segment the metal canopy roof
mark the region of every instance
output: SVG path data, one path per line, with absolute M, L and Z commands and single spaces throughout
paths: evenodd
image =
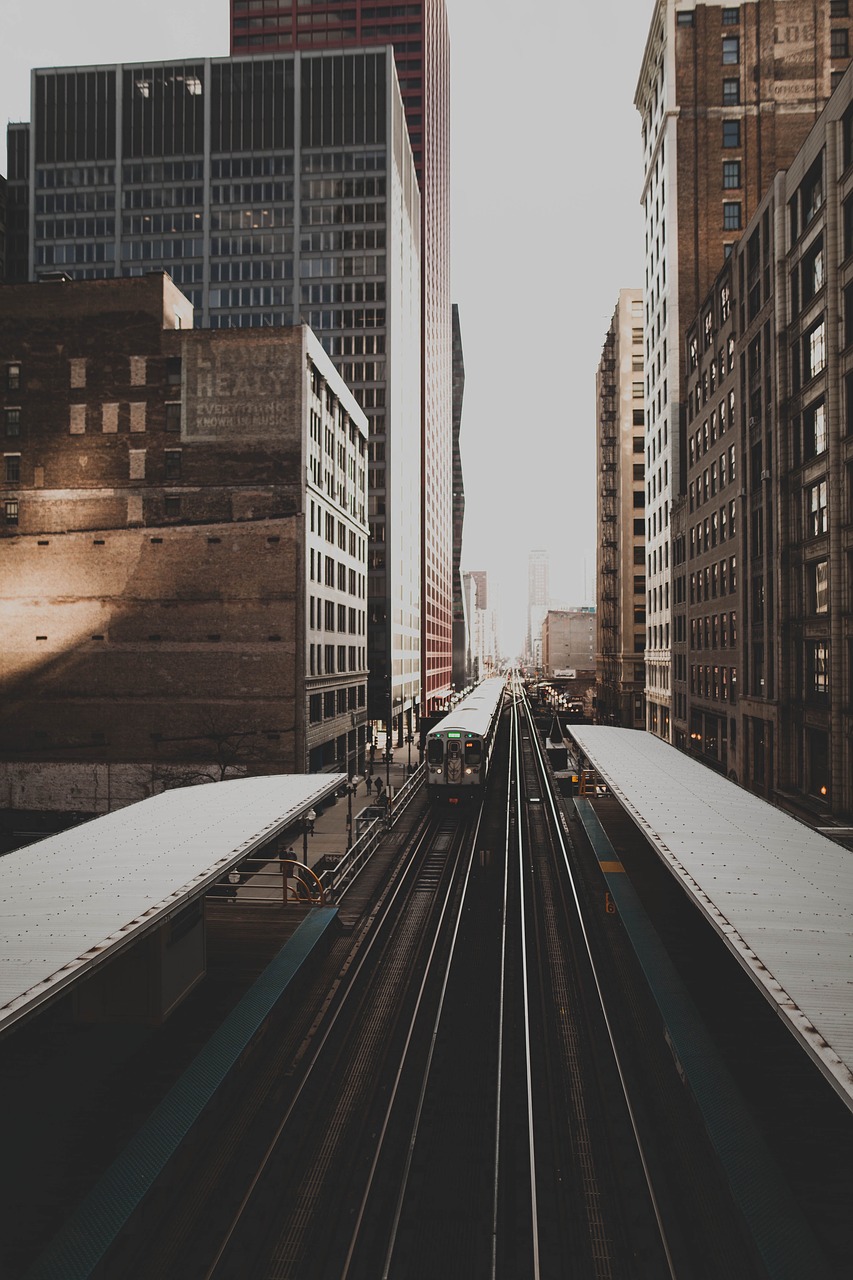
M 170 790 L 0 857 L 0 1031 L 56 995 L 97 964 L 201 895 L 229 869 L 347 781 L 344 774 L 256 776 Z
M 853 853 L 650 734 L 627 729 L 569 726 L 569 733 L 650 842 L 679 879 L 849 1107 L 853 1101 Z

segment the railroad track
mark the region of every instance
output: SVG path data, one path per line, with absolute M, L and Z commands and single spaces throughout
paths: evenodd
M 176 1274 L 213 1280 L 243 1277 L 325 1280 L 385 1279 L 536 1280 L 557 1277 L 713 1280 L 719 1274 L 755 1279 L 750 1261 L 724 1268 L 712 1240 L 723 1219 L 694 1224 L 702 1212 L 677 1192 L 682 1166 L 671 1168 L 671 1134 L 661 1132 L 661 1116 L 673 1115 L 682 1147 L 691 1149 L 689 1101 L 664 1095 L 678 1077 L 624 956 L 618 922 L 589 908 L 603 896 L 589 867 L 579 876 L 577 857 L 522 690 L 516 686 L 502 722 L 485 804 L 467 811 L 435 807 L 371 914 L 371 928 L 357 935 L 312 1031 L 270 1092 L 274 1101 L 253 1122 L 254 1147 L 238 1193 L 222 1199 L 223 1211 L 186 1239 L 179 1273 L 155 1261 L 156 1247 L 133 1276 Z M 649 1052 L 659 1058 L 652 1069 L 639 1065 Z M 701 1171 L 689 1185 L 711 1185 Z

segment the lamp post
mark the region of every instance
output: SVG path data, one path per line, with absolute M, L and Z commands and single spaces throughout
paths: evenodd
M 350 778 L 346 785 L 348 807 L 347 814 L 347 839 L 346 850 L 349 851 L 353 843 L 352 837 L 353 817 L 352 807 L 353 805 L 353 797 L 357 789 L 358 783 L 358 778 L 354 776 Z
M 314 831 L 314 823 L 317 816 L 312 807 L 303 818 L 303 862 L 306 867 L 308 864 L 308 838 L 309 834 L 313 835 Z
M 414 736 L 411 731 L 406 734 L 406 741 L 408 753 L 407 773 L 411 774 L 412 770 L 411 757 L 411 753 Z

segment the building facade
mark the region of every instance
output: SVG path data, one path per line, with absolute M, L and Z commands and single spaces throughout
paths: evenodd
M 566 674 L 570 671 L 590 675 L 596 671 L 596 617 L 594 608 L 583 607 L 569 610 L 547 610 L 543 620 L 541 637 L 543 674 L 549 678 Z
M 80 772 L 101 771 L 115 807 L 166 785 L 243 773 L 354 770 L 363 763 L 367 723 L 367 419 L 308 326 L 267 330 L 193 330 L 191 304 L 164 274 L 132 280 L 59 281 L 0 288 L 0 406 L 4 444 L 0 572 L 2 597 L 0 760 L 6 809 L 80 811 Z
M 528 555 L 528 614 L 527 621 L 526 654 L 527 661 L 535 666 L 540 666 L 542 661 L 541 642 L 541 631 L 550 600 L 549 554 L 544 550 L 533 550 Z
M 597 502 L 599 545 L 597 568 L 596 707 L 599 722 L 627 727 L 644 727 L 646 607 L 644 381 L 642 290 L 622 290 L 606 338 L 596 380 L 598 481 Z
M 462 410 L 464 391 L 464 360 L 458 307 L 454 303 L 452 312 L 453 318 L 453 633 L 453 661 L 452 682 L 454 689 L 461 689 L 466 683 L 467 662 L 466 657 L 466 630 L 461 569 L 465 503 L 464 482 L 460 445 Z
M 28 163 L 28 280 L 58 270 L 86 279 L 142 274 L 151 269 L 166 269 L 191 300 L 200 326 L 266 328 L 303 322 L 312 326 L 370 421 L 369 698 L 372 718 L 412 721 L 421 701 L 421 475 L 420 200 L 391 48 L 382 50 L 45 70 L 33 73 L 33 116 L 28 149 L 12 129 Z
M 466 634 L 466 670 L 462 681 L 456 688 L 460 689 L 493 675 L 497 669 L 499 659 L 496 612 L 489 604 L 488 579 L 486 571 L 462 571 L 462 581 Z
M 311 50 L 392 44 L 422 200 L 421 247 L 422 274 L 423 396 L 422 664 L 425 706 L 443 702 L 452 680 L 453 539 L 452 348 L 450 276 L 449 129 L 450 105 L 450 44 L 445 0 L 421 0 L 402 6 L 389 0 L 353 0 L 342 8 L 336 0 L 312 0 L 310 7 L 295 0 L 264 0 L 262 12 L 253 0 L 231 0 L 231 54 L 275 50 Z
M 688 371 L 688 498 L 689 747 L 756 792 L 813 820 L 847 819 L 853 812 L 853 762 L 851 758 L 853 651 L 850 617 L 853 598 L 853 543 L 849 533 L 853 498 L 853 73 L 846 74 L 788 171 L 777 175 L 688 330 L 685 354 Z
M 648 575 L 646 679 L 647 728 L 668 740 L 688 732 L 687 723 L 672 724 L 672 582 L 670 517 L 673 503 L 684 491 L 685 330 L 777 171 L 790 164 L 850 61 L 850 18 L 846 0 L 749 0 L 732 7 L 697 0 L 659 0 L 654 9 L 635 98 L 642 121 L 645 264 L 644 294 Z

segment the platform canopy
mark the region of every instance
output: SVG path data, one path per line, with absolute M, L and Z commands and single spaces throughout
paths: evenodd
M 258 776 L 169 790 L 0 857 L 0 1031 L 60 993 L 95 966 L 183 908 L 247 856 L 256 851 L 347 782 L 346 774 Z
M 568 731 L 578 747 L 693 899 L 849 1107 L 853 1108 L 853 853 L 649 733 L 625 729 L 569 725 Z

